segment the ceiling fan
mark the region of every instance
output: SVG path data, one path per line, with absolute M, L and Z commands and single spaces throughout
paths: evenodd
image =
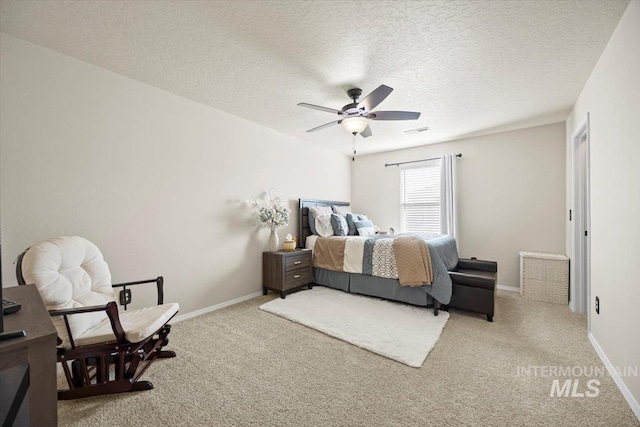
M 420 116 L 421 112 L 393 111 L 371 111 L 376 107 L 394 90 L 386 85 L 381 85 L 358 103 L 358 98 L 362 95 L 362 90 L 358 88 L 354 88 L 347 91 L 348 95 L 354 102 L 344 106 L 341 110 L 305 103 L 299 103 L 297 105 L 338 115 L 342 118 L 311 129 L 306 132 L 314 132 L 331 126 L 337 124 L 342 124 L 346 130 L 354 135 L 359 134 L 366 139 L 373 134 L 369 125 L 369 120 L 417 120 Z

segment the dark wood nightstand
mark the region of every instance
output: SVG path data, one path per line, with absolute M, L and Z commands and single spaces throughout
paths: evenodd
M 269 289 L 280 293 L 281 298 L 285 298 L 287 294 L 300 289 L 305 286 L 312 288 L 312 251 L 299 249 L 291 252 L 280 251 L 263 253 L 263 294 L 266 295 Z

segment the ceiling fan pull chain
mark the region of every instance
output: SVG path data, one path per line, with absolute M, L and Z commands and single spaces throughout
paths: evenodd
M 356 149 L 356 134 L 354 133 L 352 137 L 353 154 L 352 161 L 355 161 Z

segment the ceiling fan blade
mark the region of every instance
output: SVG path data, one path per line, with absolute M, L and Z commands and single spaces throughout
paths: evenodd
M 359 134 L 364 138 L 366 138 L 372 136 L 372 132 L 370 127 L 368 124 L 367 127 Z
M 359 109 L 363 108 L 367 111 L 370 111 L 382 102 L 393 90 L 392 88 L 385 85 L 380 85 L 380 86 L 364 98 L 357 106 Z
M 333 109 L 332 108 L 324 107 L 312 104 L 304 103 L 298 103 L 297 105 L 317 110 L 335 114 L 341 114 L 343 113 L 339 110 Z
M 377 111 L 371 114 L 367 117 L 376 120 L 415 120 L 419 118 L 421 114 L 420 112 L 393 111 Z
M 324 124 L 306 131 L 307 132 L 314 132 L 333 125 L 342 123 L 342 120 L 337 120 L 339 121 L 335 121 Z

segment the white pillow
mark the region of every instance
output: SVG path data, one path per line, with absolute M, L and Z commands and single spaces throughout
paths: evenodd
M 316 222 L 315 218 L 321 215 L 332 214 L 331 206 L 315 206 L 309 208 L 309 212 L 308 217 L 310 230 L 313 234 L 317 235 L 319 234 L 315 227 Z
M 322 237 L 326 237 L 334 235 L 333 228 L 331 224 L 331 214 L 324 214 L 315 216 L 315 223 L 316 233 Z
M 321 215 L 329 215 L 333 212 L 331 207 L 329 206 L 315 206 L 309 209 L 313 212 L 313 217 L 317 217 Z

